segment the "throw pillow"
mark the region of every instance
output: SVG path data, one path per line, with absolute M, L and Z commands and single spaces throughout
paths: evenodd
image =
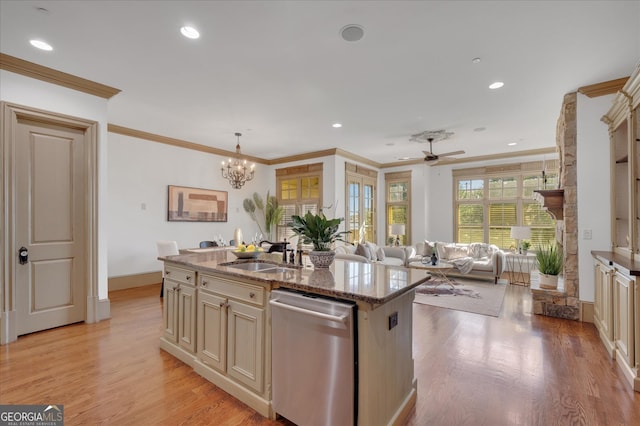
M 385 253 L 382 247 L 378 247 L 376 254 L 377 256 L 378 261 L 384 261 L 386 257 Z
M 365 257 L 367 260 L 371 260 L 371 254 L 367 246 L 363 244 L 358 244 L 357 248 L 356 249 L 355 254 Z
M 458 259 L 466 257 L 468 257 L 468 253 L 466 245 L 465 247 L 454 245 L 449 245 L 445 247 L 445 248 L 447 255 L 447 259 L 451 260 Z
M 369 260 L 375 261 L 380 260 L 377 255 L 377 250 L 378 248 L 376 244 L 371 242 L 366 242 L 365 245 L 368 249 L 370 254 L 371 259 Z
M 423 256 L 431 257 L 432 253 L 433 254 L 435 247 L 434 248 L 434 243 L 427 240 L 425 240 L 424 243 L 423 250 L 421 254 Z
M 478 260 L 487 258 L 489 255 L 489 245 L 485 243 L 470 243 L 469 246 L 469 255 L 475 259 Z

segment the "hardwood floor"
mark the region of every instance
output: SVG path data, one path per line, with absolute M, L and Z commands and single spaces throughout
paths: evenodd
M 528 288 L 509 285 L 501 316 L 497 318 L 414 304 L 414 346 L 415 368 L 418 381 L 418 401 L 406 425 L 633 425 L 640 421 L 640 394 L 632 391 L 615 364 L 607 356 L 593 325 L 532 315 Z M 159 349 L 159 339 L 161 335 L 162 299 L 158 298 L 159 285 L 110 292 L 112 319 L 95 324 L 78 324 L 20 337 L 17 342 L 0 347 L 0 404 L 64 404 L 66 425 L 106 424 L 113 425 L 283 425 L 287 420 L 269 421 L 194 373 L 189 367 Z

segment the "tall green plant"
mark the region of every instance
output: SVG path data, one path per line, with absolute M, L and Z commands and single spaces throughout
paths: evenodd
M 536 258 L 538 265 L 539 272 L 548 275 L 559 275 L 562 270 L 563 264 L 563 252 L 554 245 L 549 245 L 547 246 L 541 246 L 536 253 Z
M 252 198 L 246 198 L 243 202 L 243 209 L 249 214 L 253 221 L 257 224 L 260 231 L 267 239 L 271 240 L 272 236 L 272 231 L 275 230 L 275 226 L 282 220 L 284 213 L 283 207 L 279 206 L 278 201 L 276 196 L 271 196 L 268 190 L 266 197 L 266 203 L 258 193 L 254 192 Z
M 344 241 L 341 236 L 350 233 L 349 231 L 339 231 L 339 226 L 344 218 L 327 219 L 322 211 L 318 214 L 313 214 L 309 211 L 303 216 L 293 215 L 291 227 L 295 234 L 301 236 L 303 244 L 313 244 L 314 251 L 330 251 L 332 244 L 336 241 Z

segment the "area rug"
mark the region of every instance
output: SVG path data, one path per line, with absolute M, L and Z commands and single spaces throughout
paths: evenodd
M 502 306 L 507 285 L 505 282 L 496 284 L 490 281 L 484 280 L 476 280 L 458 277 L 449 279 L 455 284 L 453 288 L 444 281 L 440 279 L 434 278 L 416 288 L 415 303 L 430 305 L 439 307 L 497 317 L 499 316 Z

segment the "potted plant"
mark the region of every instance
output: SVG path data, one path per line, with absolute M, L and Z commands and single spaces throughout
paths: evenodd
M 531 245 L 529 241 L 527 240 L 523 240 L 521 243 L 521 253 L 526 255 Z
M 554 245 L 549 245 L 547 246 L 541 246 L 536 254 L 536 258 L 540 277 L 539 283 L 541 288 L 549 289 L 553 289 L 557 288 L 558 276 L 561 272 L 563 267 L 563 252 Z
M 257 224 L 260 231 L 268 241 L 272 241 L 272 231 L 275 230 L 275 226 L 281 221 L 284 213 L 283 207 L 278 205 L 277 196 L 271 196 L 269 192 L 267 192 L 266 199 L 266 203 L 258 193 L 254 193 L 252 198 L 246 198 L 243 202 L 243 208 Z M 260 225 L 264 222 L 264 228 Z
M 302 238 L 302 244 L 313 244 L 313 250 L 309 253 L 310 259 L 315 268 L 328 268 L 333 261 L 336 253 L 332 250 L 333 244 L 337 241 L 344 241 L 341 236 L 350 232 L 346 231 L 339 231 L 339 226 L 344 218 L 327 219 L 321 210 L 319 214 L 308 212 L 303 216 L 293 215 L 291 227 L 294 233 Z

